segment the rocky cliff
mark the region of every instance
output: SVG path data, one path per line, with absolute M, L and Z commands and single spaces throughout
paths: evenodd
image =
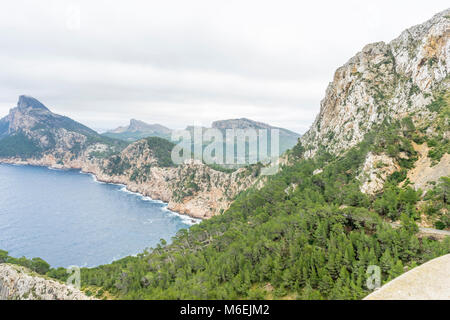
M 0 300 L 92 300 L 79 290 L 56 281 L 44 278 L 35 274 L 23 267 L 7 264 L 0 264 Z
M 450 255 L 446 255 L 432 260 L 409 271 L 395 279 L 389 282 L 365 298 L 364 300 L 450 300 Z
M 362 191 L 369 194 L 375 194 L 381 190 L 387 177 L 402 168 L 401 162 L 422 154 L 421 160 L 414 164 L 416 173 L 408 172 L 408 178 L 416 188 L 426 189 L 440 177 L 450 174 L 449 142 L 450 136 L 449 110 L 450 104 L 449 88 L 450 54 L 450 9 L 438 14 L 428 21 L 404 31 L 398 38 L 388 43 L 381 42 L 368 45 L 335 72 L 334 78 L 327 88 L 325 97 L 322 101 L 320 112 L 310 129 L 300 140 L 306 158 L 312 157 L 321 149 L 336 155 L 341 154 L 362 141 L 368 132 L 377 135 L 382 125 L 400 126 L 404 133 L 409 130 L 410 134 L 403 134 L 404 138 L 416 142 L 410 153 L 403 152 L 396 158 L 387 152 L 388 146 L 383 146 L 384 150 L 368 153 L 359 176 Z M 420 150 L 430 150 L 424 155 Z M 417 173 L 427 171 L 426 176 Z
M 397 119 L 413 113 L 413 120 L 417 122 L 437 116 L 426 107 L 432 102 L 437 91 L 450 89 L 448 79 L 450 68 L 450 9 L 436 15 L 429 21 L 404 31 L 398 38 L 387 44 L 383 42 L 368 45 L 335 72 L 334 78 L 327 88 L 325 97 L 322 101 L 320 112 L 311 128 L 301 139 L 309 157 L 315 154 L 321 145 L 333 153 L 341 153 L 362 140 L 365 134 L 386 120 Z
M 162 138 L 152 137 L 140 140 L 125 147 L 125 143 L 99 135 L 94 131 L 66 117 L 56 115 L 34 98 L 21 96 L 16 108 L 11 109 L 10 114 L 1 120 L 0 145 L 0 162 L 44 166 L 65 169 L 78 169 L 95 175 L 99 181 L 125 184 L 130 191 L 137 192 L 149 197 L 169 203 L 169 209 L 198 218 L 209 218 L 226 210 L 237 195 L 255 182 L 258 168 L 240 169 L 233 172 L 215 170 L 201 163 L 192 161 L 178 166 L 173 165 L 171 159 L 172 143 Z

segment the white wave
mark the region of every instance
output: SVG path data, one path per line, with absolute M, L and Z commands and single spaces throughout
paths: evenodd
M 173 216 L 180 218 L 184 224 L 188 225 L 192 225 L 199 224 L 202 220 L 197 218 L 193 218 L 193 217 L 175 212 L 168 209 L 168 205 L 166 205 L 162 210 Z
M 50 167 L 46 167 L 50 170 L 57 171 L 69 171 L 67 169 L 59 168 L 57 168 L 49 166 Z
M 93 174 L 88 172 L 84 172 L 81 170 L 80 169 L 79 173 L 82 174 L 91 176 L 94 182 L 101 184 L 107 184 L 106 182 L 100 181 L 97 179 L 96 175 Z
M 160 200 L 156 200 L 151 198 L 152 197 L 145 196 L 137 192 L 133 192 L 127 189 L 127 186 L 123 184 L 113 183 L 109 183 L 98 181 L 97 177 L 94 174 L 81 171 L 79 172 L 83 174 L 87 174 L 92 176 L 94 181 L 101 184 L 107 184 L 119 186 L 121 187 L 119 191 L 134 195 L 140 197 L 142 200 L 164 205 L 162 209 L 171 215 L 180 218 L 184 224 L 191 226 L 200 223 L 203 219 L 194 218 L 187 215 L 177 213 L 168 209 L 168 204 Z

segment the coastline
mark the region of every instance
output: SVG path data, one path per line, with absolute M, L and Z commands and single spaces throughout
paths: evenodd
M 121 186 L 124 188 L 123 192 L 126 192 L 140 196 L 144 201 L 152 201 L 161 203 L 165 205 L 164 210 L 171 214 L 175 215 L 179 217 L 187 224 L 192 226 L 201 222 L 204 218 L 199 216 L 190 214 L 186 212 L 175 211 L 169 207 L 170 202 L 159 198 L 155 198 L 150 195 L 140 192 L 137 190 L 130 190 L 129 185 L 125 183 L 119 179 L 107 179 L 99 177 L 97 173 L 96 173 L 91 170 L 86 170 L 82 167 L 75 166 L 57 165 L 47 164 L 41 163 L 37 159 L 35 163 L 31 163 L 27 160 L 11 159 L 0 158 L 0 164 L 7 164 L 21 166 L 25 166 L 42 167 L 46 168 L 50 170 L 58 170 L 62 171 L 69 170 L 79 170 L 79 173 L 82 174 L 90 175 L 96 183 L 107 184 Z M 186 220 L 190 220 L 189 224 Z
M 123 187 L 120 191 L 135 195 L 140 197 L 144 201 L 151 201 L 151 202 L 163 204 L 164 206 L 163 210 L 166 211 L 170 214 L 180 217 L 183 222 L 191 226 L 199 223 L 204 219 L 194 217 L 187 214 L 183 214 L 169 209 L 168 207 L 169 203 L 163 201 L 158 199 L 154 199 L 148 196 L 142 194 L 138 192 L 131 191 L 128 189 L 126 184 L 118 183 L 114 183 L 98 180 L 97 176 L 93 173 L 89 172 L 83 172 L 81 169 L 79 172 L 80 174 L 89 175 L 93 178 L 94 182 L 98 183 L 103 184 L 113 185 Z M 65 170 L 63 169 L 57 169 L 49 167 L 49 169 L 58 170 Z M 70 170 L 79 170 L 77 169 L 67 169 Z

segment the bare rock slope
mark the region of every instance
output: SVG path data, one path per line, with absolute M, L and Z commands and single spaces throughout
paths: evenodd
M 79 290 L 53 280 L 49 280 L 33 274 L 25 268 L 19 266 L 7 264 L 0 264 L 0 300 L 92 300 Z
M 448 77 L 450 69 L 450 8 L 438 14 L 425 23 L 411 28 L 403 32 L 398 38 L 387 44 L 383 42 L 370 44 L 336 71 L 334 78 L 327 89 L 325 98 L 321 101 L 321 110 L 310 130 L 301 139 L 302 143 L 308 150 L 308 156 L 314 155 L 322 144 L 332 153 L 341 153 L 362 140 L 365 134 L 378 124 L 389 118 L 400 118 L 406 115 L 415 113 L 415 119 L 434 116 L 425 108 L 433 99 L 432 94 Z M 444 87 L 448 89 L 448 82 Z

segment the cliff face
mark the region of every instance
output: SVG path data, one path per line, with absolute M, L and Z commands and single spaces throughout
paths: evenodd
M 370 44 L 336 71 L 334 78 L 327 88 L 325 97 L 322 101 L 320 112 L 310 129 L 300 140 L 306 158 L 312 157 L 322 148 L 334 155 L 340 155 L 363 140 L 367 133 L 376 134 L 382 124 L 392 124 L 403 121 L 409 129 L 416 127 L 414 150 L 423 157 L 415 164 L 417 171 L 427 172 L 427 177 L 410 171 L 407 176 L 415 187 L 425 189 L 430 187 L 430 182 L 450 174 L 449 155 L 450 124 L 448 111 L 450 99 L 449 95 L 450 47 L 450 8 L 436 15 L 428 21 L 404 31 L 398 38 L 387 44 L 383 42 Z M 371 153 L 367 156 L 360 173 L 361 191 L 371 194 L 381 191 L 388 176 L 401 169 L 400 162 L 385 152 Z M 419 151 L 428 148 L 426 142 L 430 142 L 437 147 L 424 155 Z M 432 161 L 425 159 L 438 153 L 442 153 Z M 411 155 L 399 155 L 407 160 Z M 405 136 L 409 141 L 414 139 L 410 136 Z
M 11 109 L 9 115 L 0 120 L 0 157 L 40 157 L 45 155 L 51 153 L 57 156 L 71 153 L 71 157 L 76 157 L 81 151 L 91 147 L 96 144 L 101 144 L 103 149 L 118 150 L 123 146 L 119 142 L 103 137 L 93 130 L 67 117 L 52 113 L 52 112 L 36 99 L 26 96 L 20 96 L 17 106 Z
M 79 290 L 68 286 L 53 280 L 49 280 L 32 274 L 30 271 L 23 267 L 7 264 L 0 264 L 0 300 L 92 300 Z
M 300 140 L 307 150 L 306 156 L 310 157 L 314 155 L 322 144 L 331 153 L 339 154 L 361 141 L 366 133 L 385 120 L 396 119 L 413 114 L 413 120 L 417 122 L 435 117 L 426 107 L 432 102 L 434 93 L 438 90 L 449 90 L 448 78 L 450 65 L 450 9 L 437 15 L 423 24 L 411 28 L 403 32 L 399 37 L 388 44 L 381 42 L 368 45 L 354 57 L 336 71 L 334 78 L 327 89 L 325 98 L 322 100 L 320 112 L 310 130 Z

